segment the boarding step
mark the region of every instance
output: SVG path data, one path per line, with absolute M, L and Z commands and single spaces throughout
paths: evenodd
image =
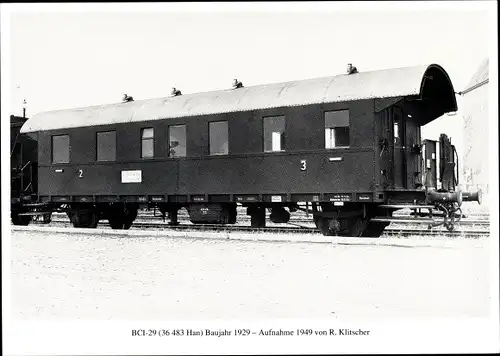
M 386 205 L 382 205 L 378 206 L 378 208 L 387 209 L 433 209 L 434 207 L 434 205 L 419 205 L 401 204 L 384 204 Z
M 429 213 L 424 212 L 418 213 L 413 212 L 409 214 L 410 216 L 423 217 L 429 217 Z M 435 217 L 444 217 L 445 215 L 442 211 L 436 210 L 434 211 L 432 211 L 432 216 Z M 467 218 L 467 215 L 463 214 L 459 214 L 455 213 L 454 216 L 455 219 L 463 219 Z
M 17 215 L 22 216 L 30 216 L 45 215 L 53 213 L 50 211 L 44 211 L 46 212 L 41 211 L 39 212 L 30 212 L 20 213 Z
M 413 223 L 431 223 L 435 222 L 435 220 L 431 218 L 425 218 L 417 217 L 413 218 L 403 217 L 385 217 L 379 216 L 381 217 L 376 217 L 371 219 L 370 222 L 382 222 Z
M 23 204 L 23 206 L 28 207 L 41 207 L 48 206 L 48 204 L 46 203 L 30 203 L 26 204 Z

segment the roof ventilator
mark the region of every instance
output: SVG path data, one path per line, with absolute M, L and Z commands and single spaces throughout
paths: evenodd
M 358 73 L 358 72 L 357 68 L 350 63 L 348 63 L 347 68 L 347 73 L 348 75 Z
M 171 96 L 177 96 L 182 95 L 181 91 L 177 89 L 174 87 L 173 87 L 171 92 Z
M 243 87 L 243 83 L 239 81 L 237 80 L 239 79 L 233 79 L 233 85 L 232 83 L 233 89 L 241 88 Z
M 126 94 L 125 93 L 122 100 L 124 103 L 134 101 L 133 97 Z

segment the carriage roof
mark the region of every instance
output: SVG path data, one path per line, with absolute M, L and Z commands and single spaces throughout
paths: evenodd
M 37 114 L 30 118 L 23 127 L 21 132 L 31 132 L 60 129 L 145 121 L 256 110 L 283 107 L 289 107 L 380 98 L 389 98 L 411 96 L 422 96 L 427 79 L 438 76 L 442 88 L 434 92 L 446 91 L 446 100 L 441 100 L 441 114 L 451 111 L 456 111 L 457 107 L 452 84 L 447 74 L 441 66 L 435 64 L 363 72 L 310 79 L 230 89 L 135 101 L 45 112 Z

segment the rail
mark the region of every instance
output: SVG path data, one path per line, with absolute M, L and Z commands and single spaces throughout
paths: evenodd
M 168 223 L 135 221 L 130 230 L 174 231 L 228 232 L 265 233 L 292 234 L 320 234 L 319 230 L 315 227 L 297 226 L 270 226 L 263 228 L 254 228 L 250 226 L 240 225 L 191 224 L 168 225 Z M 382 235 L 382 237 L 396 236 L 402 238 L 412 236 L 441 237 L 458 238 L 456 237 L 472 238 L 485 237 L 490 235 L 489 230 L 483 229 L 464 229 L 459 231 L 435 230 L 408 228 L 400 228 L 386 229 Z M 67 228 L 69 233 L 74 231 L 69 220 L 62 220 L 54 221 L 49 225 Z M 98 228 L 111 229 L 107 222 L 100 222 Z M 36 226 L 41 226 L 37 223 Z

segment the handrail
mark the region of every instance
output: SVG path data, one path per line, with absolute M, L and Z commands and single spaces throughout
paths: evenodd
M 25 187 L 24 192 L 28 191 L 28 189 L 32 186 L 32 182 L 30 182 L 26 188 Z
M 20 133 L 21 132 L 17 132 L 16 137 L 14 141 L 14 145 L 11 151 L 10 157 L 11 155 L 11 158 L 13 153 L 14 153 L 16 146 L 18 142 L 17 141 L 19 137 Z
M 28 161 L 21 169 L 21 171 L 25 171 L 24 170 L 29 164 L 31 164 L 31 161 Z

